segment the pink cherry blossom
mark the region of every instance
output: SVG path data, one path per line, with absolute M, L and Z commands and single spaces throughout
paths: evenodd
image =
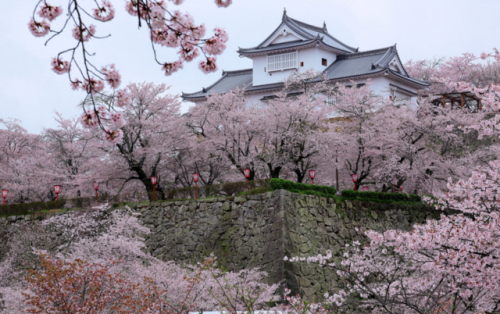
M 70 63 L 67 61 L 62 61 L 61 59 L 57 58 L 53 58 L 52 63 L 51 61 L 52 69 L 55 73 L 60 74 L 69 73 L 70 69 Z
M 104 85 L 103 81 L 94 78 L 90 78 L 90 80 L 85 80 L 83 84 L 82 85 L 82 89 L 88 93 L 89 93 L 93 95 L 95 94 L 103 91 L 105 86 Z
M 203 49 L 207 54 L 216 55 L 218 55 L 222 53 L 226 48 L 226 46 L 224 42 L 221 38 L 217 36 L 213 36 L 212 38 L 206 40 Z
M 184 1 L 185 0 L 170 0 L 173 4 L 178 5 L 182 4 Z
M 63 11 L 61 6 L 52 6 L 44 2 L 44 4 L 37 13 L 40 17 L 48 19 L 50 21 L 54 20 L 56 18 L 60 15 L 61 15 Z
M 165 72 L 165 76 L 169 76 L 183 67 L 183 63 L 182 60 L 178 60 L 172 63 L 165 63 L 162 67 Z
M 111 88 L 115 89 L 118 88 L 121 82 L 121 77 L 119 73 L 115 68 L 115 64 L 111 64 L 108 68 L 102 67 L 101 72 L 105 75 L 105 79 Z
M 179 53 L 182 56 L 180 57 L 188 62 L 189 62 L 193 60 L 197 57 L 199 56 L 199 49 L 196 47 L 188 43 L 186 43 L 180 48 Z
M 151 2 L 149 2 L 147 7 L 145 3 L 139 3 L 135 0 L 131 0 L 126 2 L 125 8 L 128 13 L 133 16 L 137 16 L 138 5 L 141 13 L 141 19 L 146 19 L 150 11 L 154 4 Z
M 207 60 L 200 61 L 199 66 L 199 67 L 203 72 L 207 74 L 210 73 L 217 71 L 218 67 L 217 69 L 216 58 L 214 57 L 207 57 Z
M 115 128 L 119 128 L 123 127 L 126 123 L 126 122 L 123 116 L 123 113 L 119 112 L 113 112 L 111 113 L 110 114 L 110 119 L 112 120 L 115 127 Z
M 192 28 L 191 33 L 193 38 L 196 40 L 200 39 L 205 36 L 206 30 L 206 28 L 204 24 L 202 24 L 196 27 Z
M 215 28 L 214 31 L 217 37 L 221 39 L 224 43 L 228 41 L 229 39 L 229 37 L 227 33 L 224 29 L 220 28 Z
M 165 16 L 166 12 L 165 9 L 158 5 L 152 7 L 150 14 L 151 20 L 151 25 L 153 29 L 159 29 L 165 26 Z
M 484 52 L 483 51 L 480 55 L 480 58 L 483 60 L 487 59 L 487 58 L 491 55 Z
M 221 7 L 225 8 L 231 5 L 232 4 L 232 0 L 215 0 L 215 4 L 219 7 Z
M 88 129 L 97 127 L 99 123 L 97 116 L 94 112 L 85 111 L 79 118 L 80 122 L 81 123 L 83 127 Z
M 73 30 L 73 37 L 77 40 L 81 40 L 84 42 L 88 41 L 95 33 L 95 27 L 94 25 L 90 25 L 88 28 L 84 26 L 82 26 L 81 33 L 81 39 L 80 36 L 80 26 L 78 25 L 77 24 Z
M 107 142 L 111 144 L 115 144 L 120 143 L 123 137 L 123 131 L 120 129 L 113 130 L 107 129 L 106 130 L 104 134 L 104 137 Z
M 75 81 L 70 81 L 71 86 L 73 90 L 77 90 L 81 88 L 82 88 L 83 82 L 82 82 L 78 79 L 73 80 Z
M 115 10 L 110 1 L 104 0 L 102 3 L 102 7 L 99 7 L 95 9 L 94 10 L 93 17 L 103 22 L 105 22 L 109 21 L 113 19 L 115 14 Z
M 151 40 L 155 43 L 165 46 L 166 46 L 166 42 L 168 34 L 168 29 L 164 28 L 159 28 L 155 29 L 151 29 Z
M 40 21 L 42 22 L 38 22 L 32 19 L 28 24 L 30 32 L 31 32 L 33 36 L 37 37 L 41 37 L 45 36 L 49 33 L 50 29 L 50 24 L 45 20 Z
M 132 98 L 131 100 L 131 95 L 128 91 L 127 89 L 120 89 L 122 90 L 117 90 L 116 93 L 117 96 L 116 105 L 121 108 L 127 107 L 131 104 Z
M 107 109 L 105 105 L 99 105 L 96 110 L 96 111 L 100 118 L 104 119 L 108 119 L 109 115 L 109 111 Z

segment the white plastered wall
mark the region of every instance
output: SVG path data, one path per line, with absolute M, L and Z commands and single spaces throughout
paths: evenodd
M 308 49 L 298 50 L 298 69 L 300 73 L 312 68 L 316 71 L 323 71 L 336 60 L 336 54 L 319 48 L 310 48 Z M 268 72 L 267 56 L 259 56 L 254 58 L 253 59 L 253 85 L 255 86 L 280 82 L 284 81 L 295 69 L 292 69 L 280 71 Z M 327 60 L 327 65 L 323 67 L 322 62 L 323 58 Z M 303 61 L 303 67 L 299 66 Z

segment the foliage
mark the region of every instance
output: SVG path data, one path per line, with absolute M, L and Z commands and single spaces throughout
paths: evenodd
M 279 189 L 283 189 L 288 190 L 293 192 L 300 191 L 312 191 L 322 193 L 323 195 L 327 195 L 331 197 L 336 196 L 337 190 L 333 187 L 319 185 L 315 185 L 300 183 L 293 182 L 288 180 L 280 179 L 271 179 L 270 183 L 271 187 L 275 190 Z
M 198 187 L 198 198 L 216 196 L 233 196 L 241 192 L 246 191 L 248 186 L 252 189 L 260 188 L 265 189 L 269 188 L 269 179 L 263 179 L 261 180 L 254 180 L 247 182 L 233 182 L 216 185 L 209 185 L 201 187 Z M 194 198 L 195 191 L 195 187 L 188 187 L 184 188 L 168 190 L 167 199 L 183 199 Z
M 254 195 L 274 191 L 274 189 L 267 187 L 261 187 L 257 188 L 254 188 L 247 191 L 242 192 L 238 193 L 238 196 Z
M 12 313 L 46 311 L 64 312 L 58 305 L 72 311 L 86 310 L 90 313 L 111 313 L 112 308 L 126 312 L 147 313 L 162 311 L 172 313 L 222 308 L 225 304 L 233 309 L 242 310 L 250 304 L 258 308 L 272 298 L 277 286 L 264 284 L 266 273 L 256 270 L 247 270 L 235 272 L 224 272 L 217 268 L 217 262 L 215 256 L 209 256 L 198 264 L 181 267 L 173 262 L 164 262 L 146 253 L 143 236 L 150 231 L 140 224 L 135 214 L 126 209 L 110 211 L 106 206 L 91 211 L 65 214 L 52 217 L 42 223 L 13 225 L 10 230 L 8 253 L 0 263 L 0 292 L 5 303 L 4 311 Z
M 343 190 L 341 196 L 354 199 L 361 198 L 359 199 L 372 200 L 370 199 L 377 200 L 383 200 L 402 201 L 406 201 L 421 202 L 421 197 L 415 194 L 393 193 L 378 192 L 366 191 Z
M 122 127 L 125 123 L 122 112 L 115 109 L 126 107 L 130 104 L 130 96 L 127 89 L 117 90 L 121 84 L 121 76 L 113 63 L 99 68 L 92 63 L 92 57 L 96 54 L 88 51 L 88 41 L 98 39 L 104 39 L 110 36 L 99 36 L 96 27 L 91 21 L 106 23 L 114 19 L 115 11 L 112 0 L 105 0 L 99 5 L 96 1 L 94 6 L 86 6 L 75 0 L 67 0 L 65 7 L 67 9 L 65 21 L 61 21 L 59 26 L 50 25 L 64 12 L 63 7 L 51 5 L 44 1 L 40 1 L 36 4 L 28 27 L 34 37 L 43 37 L 53 32 L 46 44 L 53 38 L 65 32 L 70 33 L 76 43 L 60 52 L 51 61 L 52 70 L 59 75 L 68 75 L 72 89 L 84 91 L 90 104 L 88 108 L 83 107 L 83 113 L 81 117 L 82 124 L 88 128 L 100 127 L 103 132 L 102 136 L 111 144 L 119 143 L 123 137 Z M 191 62 L 201 54 L 205 57 L 198 65 L 201 71 L 205 73 L 210 73 L 217 70 L 216 56 L 222 53 L 227 48 L 225 44 L 229 38 L 224 29 L 216 26 L 213 36 L 205 38 L 206 28 L 204 24 L 196 25 L 191 14 L 185 14 L 167 7 L 166 1 L 128 0 L 125 6 L 127 12 L 134 17 L 133 22 L 137 21 L 139 27 L 144 25 L 148 28 L 155 61 L 159 64 L 167 77 L 183 67 L 184 62 Z M 94 96 L 102 95 L 106 82 L 115 92 L 113 96 L 113 109 L 111 113 L 96 104 Z M 179 59 L 171 62 L 159 62 L 156 51 L 160 46 L 178 48 Z M 215 4 L 219 7 L 228 7 L 232 1 L 216 0 Z M 180 5 L 183 0 L 174 0 L 173 4 Z
M 36 202 L 16 204 L 10 204 L 0 207 L 0 216 L 23 215 L 30 213 L 41 212 L 39 211 L 46 210 L 59 209 L 63 208 L 66 202 L 64 199 L 61 199 L 57 201 L 40 202 Z

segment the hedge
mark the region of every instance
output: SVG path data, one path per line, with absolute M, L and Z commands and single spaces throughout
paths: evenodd
M 247 185 L 250 189 L 261 188 L 270 188 L 269 179 L 265 179 L 261 180 L 258 180 L 246 182 L 247 181 L 239 182 L 233 182 L 221 184 L 214 185 L 198 186 L 198 198 L 201 198 L 213 196 L 234 196 L 241 192 L 247 191 Z M 194 198 L 195 194 L 195 187 L 185 187 L 187 188 L 172 189 L 164 191 L 166 199 L 189 199 Z M 160 200 L 159 194 L 156 194 L 156 200 Z
M 312 194 L 312 192 L 321 193 L 322 195 L 314 194 L 320 196 L 331 197 L 336 196 L 337 190 L 333 187 L 318 185 L 314 185 L 294 182 L 282 179 L 271 179 L 270 182 L 271 188 L 274 190 L 283 189 L 288 190 L 292 192 L 297 192 L 304 191 L 311 192 L 306 194 Z
M 420 202 L 422 198 L 418 195 L 413 194 L 395 193 L 387 193 L 381 192 L 365 191 L 343 190 L 342 193 L 342 197 L 351 198 L 356 198 L 374 200 L 380 200 L 399 201 L 403 201 Z
M 66 202 L 64 199 L 62 199 L 57 201 L 39 202 L 24 203 L 16 204 L 11 204 L 3 206 L 0 206 L 0 216 L 24 215 L 29 213 L 36 212 L 44 210 L 59 209 L 63 208 Z

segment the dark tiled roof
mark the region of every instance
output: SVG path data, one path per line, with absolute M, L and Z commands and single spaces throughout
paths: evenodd
M 324 72 L 327 77 L 332 81 L 349 79 L 355 79 L 360 76 L 367 76 L 385 73 L 394 79 L 422 87 L 430 86 L 430 83 L 418 80 L 410 77 L 404 73 L 399 73 L 390 69 L 389 64 L 398 54 L 395 46 L 363 52 L 352 53 L 347 55 L 338 55 L 337 60 L 330 65 Z M 223 77 L 213 85 L 197 93 L 187 94 L 181 95 L 185 99 L 190 99 L 204 97 L 213 91 L 219 93 L 223 93 L 238 88 L 242 89 L 244 87 L 247 92 L 277 89 L 282 87 L 284 83 L 278 83 L 255 86 L 252 85 L 252 69 L 236 71 L 223 72 Z
M 221 78 L 209 87 L 205 88 L 201 91 L 193 93 L 183 93 L 182 96 L 184 99 L 204 97 L 208 95 L 212 92 L 220 93 L 224 93 L 228 92 L 237 88 L 241 89 L 245 88 L 248 89 L 252 84 L 252 77 L 253 69 L 243 69 L 245 70 L 230 71 L 226 71 L 222 73 L 222 78 Z
M 248 53 L 255 53 L 261 51 L 267 51 L 282 49 L 283 46 L 287 47 L 288 44 L 294 44 L 294 42 L 285 43 L 276 45 L 265 45 L 272 36 L 279 30 L 282 25 L 285 25 L 305 39 L 303 43 L 322 37 L 325 44 L 338 50 L 342 53 L 351 53 L 358 50 L 343 43 L 335 38 L 327 32 L 326 27 L 322 28 L 311 25 L 288 17 L 284 11 L 282 22 L 262 43 L 255 47 L 249 48 L 239 48 L 238 53 L 244 55 Z
M 295 50 L 298 48 L 305 48 L 312 47 L 317 44 L 320 48 L 332 51 L 338 54 L 343 54 L 346 52 L 328 44 L 324 41 L 324 37 L 317 37 L 311 40 L 299 41 L 294 41 L 270 45 L 262 48 L 249 48 L 247 49 L 241 48 L 237 51 L 241 54 L 246 55 L 267 54 L 271 52 L 282 52 L 288 50 Z

